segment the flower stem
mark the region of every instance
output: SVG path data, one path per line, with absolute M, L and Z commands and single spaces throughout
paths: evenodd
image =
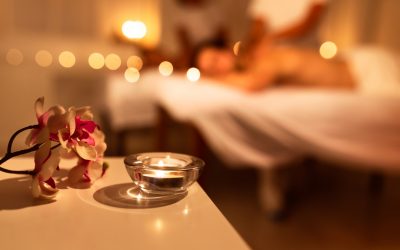
M 29 148 L 23 150 L 19 150 L 14 152 L 12 152 L 12 146 L 14 141 L 17 136 L 17 135 L 26 130 L 38 128 L 38 125 L 31 125 L 26 127 L 25 127 L 18 130 L 11 136 L 9 142 L 8 141 L 7 151 L 5 155 L 0 160 L 0 165 L 2 164 L 11 158 L 17 156 L 35 151 L 41 146 L 41 144 L 37 144 Z M 31 170 L 11 170 L 4 168 L 0 166 L 0 171 L 8 173 L 19 174 L 24 174 L 33 175 L 35 171 Z
M 12 149 L 12 145 L 14 141 L 14 140 L 17 136 L 20 133 L 26 130 L 38 128 L 38 125 L 32 125 L 25 127 L 18 130 L 11 136 L 7 147 L 7 153 L 11 153 Z

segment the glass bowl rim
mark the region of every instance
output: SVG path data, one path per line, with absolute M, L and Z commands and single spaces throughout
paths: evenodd
M 197 169 L 200 170 L 204 167 L 205 163 L 202 159 L 191 155 L 179 153 L 167 152 L 141 152 L 143 153 L 130 154 L 124 158 L 124 163 L 126 167 L 133 168 L 138 168 L 158 170 L 186 171 L 189 171 Z M 171 167 L 153 166 L 145 165 L 143 161 L 152 157 L 157 157 L 158 154 L 160 157 L 169 155 L 173 159 L 177 159 L 189 162 L 185 166 L 179 167 Z M 141 156 L 144 156 L 144 159 L 137 159 Z

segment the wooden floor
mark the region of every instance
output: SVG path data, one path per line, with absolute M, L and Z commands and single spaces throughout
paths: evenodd
M 400 249 L 400 176 L 386 176 L 383 188 L 381 193 L 371 194 L 368 188 L 370 173 L 320 165 L 313 168 L 301 168 L 296 170 L 303 176 L 293 189 L 290 201 L 289 210 L 285 219 L 278 222 L 271 221 L 259 206 L 257 194 L 257 173 L 254 169 L 248 168 L 240 170 L 226 167 L 209 152 L 205 157 L 207 165 L 201 180 L 201 184 L 209 196 L 244 239 L 254 249 L 269 249 L 273 250 L 288 249 L 345 249 L 356 250 L 383 249 Z M 134 152 L 153 151 L 152 131 L 140 131 L 126 138 L 127 149 L 125 154 Z M 188 153 L 179 141 L 174 145 L 170 146 L 169 151 Z M 173 138 L 183 137 L 178 134 Z
M 371 193 L 368 187 L 370 174 L 338 168 L 319 166 L 315 167 L 311 178 L 305 179 L 301 186 L 297 185 L 289 200 L 290 208 L 285 219 L 281 221 L 272 221 L 260 208 L 257 197 L 257 175 L 255 171 L 247 170 L 233 170 L 220 166 L 207 166 L 216 169 L 208 173 L 208 179 L 203 187 L 222 212 L 253 249 L 374 249 L 400 249 L 400 176 L 393 176 L 385 177 L 385 182 L 381 193 Z

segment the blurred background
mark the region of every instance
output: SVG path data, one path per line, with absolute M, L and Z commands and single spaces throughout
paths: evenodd
M 211 38 L 210 31 L 214 29 L 217 23 L 230 47 L 246 38 L 251 26 L 252 20 L 248 10 L 252 0 L 233 0 L 193 1 L 157 0 L 0 0 L 0 113 L 3 118 L 0 128 L 0 152 L 4 153 L 10 135 L 17 129 L 35 122 L 33 103 L 39 96 L 44 96 L 46 106 L 58 104 L 69 106 L 91 105 L 96 118 L 105 132 L 108 140 L 108 156 L 117 156 L 146 151 L 164 150 L 195 154 L 201 149 L 201 156 L 205 158 L 208 168 L 201 180 L 201 185 L 223 213 L 253 249 L 400 249 L 399 229 L 400 225 L 400 178 L 396 175 L 381 176 L 372 171 L 356 171 L 310 160 L 299 164 L 300 185 L 289 200 L 289 211 L 282 220 L 274 221 L 260 206 L 258 196 L 259 175 L 255 167 L 230 168 L 206 144 L 192 126 L 173 121 L 165 112 L 147 103 L 146 94 L 138 96 L 133 92 L 142 91 L 141 82 L 142 73 L 164 60 L 172 61 L 177 71 L 185 72 L 190 66 L 174 58 L 189 61 L 185 56 L 184 32 L 180 27 L 185 25 L 197 35 L 192 41 Z M 400 0 L 331 0 L 326 2 L 326 8 L 316 31 L 320 46 L 327 41 L 331 41 L 338 53 L 363 45 L 370 44 L 396 52 L 400 51 L 400 34 L 398 26 L 400 22 Z M 140 104 L 131 109 L 138 113 L 131 126 L 119 123 L 117 117 L 125 114 L 111 114 L 113 103 L 122 98 L 110 90 L 110 82 L 134 86 L 123 93 L 124 97 L 130 96 Z M 295 6 L 284 0 L 276 16 L 283 16 Z M 24 147 L 23 138 L 17 141 L 16 147 Z M 188 12 L 184 9 L 196 8 L 200 11 Z M 130 108 L 126 107 L 123 112 L 129 112 Z

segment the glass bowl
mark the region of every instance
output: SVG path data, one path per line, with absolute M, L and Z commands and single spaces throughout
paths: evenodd
M 127 156 L 124 161 L 127 172 L 135 184 L 144 192 L 150 194 L 173 194 L 186 192 L 187 188 L 197 180 L 205 164 L 203 160 L 189 155 L 165 152 L 151 152 L 147 153 L 140 153 Z

